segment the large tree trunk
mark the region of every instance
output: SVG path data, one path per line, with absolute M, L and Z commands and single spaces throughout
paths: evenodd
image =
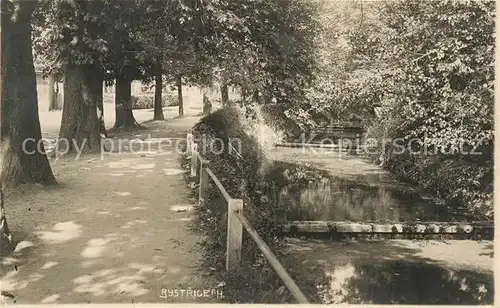
M 132 80 L 122 77 L 116 77 L 115 96 L 115 107 L 116 115 L 115 128 L 129 128 L 136 127 L 137 122 L 135 120 L 132 109 L 131 88 Z
M 221 88 L 222 104 L 224 107 L 229 105 L 229 94 L 228 85 L 225 83 L 224 82 L 221 86 Z
M 162 72 L 162 67 L 160 59 L 158 59 L 156 63 L 155 72 L 155 85 L 154 106 L 154 120 L 164 120 L 164 116 L 162 107 L 162 91 L 163 87 Z
M 241 89 L 239 90 L 241 90 L 240 95 L 241 102 L 245 104 L 247 102 L 248 96 L 248 90 L 246 86 L 247 85 L 241 85 Z
M 183 101 L 182 84 L 182 76 L 179 75 L 177 78 L 176 82 L 178 93 L 179 111 L 179 117 L 185 116 L 184 115 L 184 105 Z
M 36 77 L 33 63 L 31 33 L 31 16 L 38 2 L 31 0 L 24 0 L 18 1 L 14 4 L 9 1 L 3 0 L 2 5 L 1 32 L 1 79 L 0 86 L 1 92 L 0 133 L 2 157 L 1 168 L 1 182 L 6 185 L 13 185 L 24 183 L 56 184 L 49 162 L 44 152 L 44 148 L 41 139 L 41 131 L 38 113 L 38 106 L 36 84 Z M 15 7 L 15 14 L 6 10 L 9 5 Z M 38 150 L 36 144 L 41 144 Z
M 101 142 L 100 131 L 101 123 L 96 112 L 102 98 L 102 75 L 98 68 L 92 65 L 84 65 L 68 64 L 65 71 L 63 112 L 61 124 L 59 149 L 66 152 L 96 153 L 100 151 L 100 146 Z
M 104 121 L 104 117 L 103 96 L 103 90 L 104 92 L 103 83 L 102 82 L 99 86 L 96 81 L 95 87 L 100 86 L 100 90 L 96 88 L 95 90 L 98 94 L 97 107 L 97 113 L 100 125 L 100 129 L 99 130 L 101 135 L 107 138 L 107 134 Z

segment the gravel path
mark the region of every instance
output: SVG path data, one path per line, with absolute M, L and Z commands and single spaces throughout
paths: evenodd
M 184 181 L 178 153 L 172 147 L 169 152 L 165 145 L 160 153 L 157 147 L 142 153 L 127 152 L 81 157 L 77 160 L 66 158 L 51 161 L 52 168 L 61 187 L 45 188 L 37 186 L 25 186 L 9 195 L 6 204 L 9 223 L 15 240 L 20 241 L 15 252 L 0 262 L 0 289 L 15 295 L 14 299 L 7 298 L 7 303 L 29 304 L 42 303 L 115 303 L 216 302 L 221 301 L 216 282 L 201 268 L 202 248 L 198 245 L 199 235 L 190 230 L 193 217 L 192 206 L 196 203 Z M 184 118 L 146 124 L 148 129 L 122 138 L 181 138 L 198 119 L 195 111 Z M 55 132 L 47 128 L 55 124 L 46 122 L 42 125 L 45 135 Z M 178 296 L 169 291 L 178 290 Z M 188 287 L 196 293 L 187 292 Z

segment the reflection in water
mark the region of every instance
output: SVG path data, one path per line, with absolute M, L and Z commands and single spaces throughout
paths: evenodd
M 323 303 L 338 304 L 342 303 L 357 304 L 423 304 L 427 305 L 442 304 L 453 305 L 492 304 L 494 291 L 493 286 L 493 276 L 465 270 L 456 271 L 418 261 L 399 260 L 395 261 L 369 262 L 355 264 L 349 263 L 343 266 L 336 267 L 333 271 L 327 273 L 331 280 L 330 286 L 322 291 Z
M 346 220 L 355 221 L 401 221 L 417 219 L 431 221 L 437 221 L 450 220 L 443 206 L 437 205 L 423 199 L 419 196 L 418 192 L 403 188 L 386 187 L 382 184 L 371 186 L 356 183 L 341 179 L 332 179 L 324 178 L 318 181 L 310 181 L 307 185 L 290 184 L 281 189 L 279 199 L 280 203 L 285 209 L 286 220 L 307 220 L 340 221 Z
M 369 242 L 356 245 L 331 241 L 319 241 L 292 238 L 288 239 L 289 257 L 303 266 L 291 267 L 309 274 L 316 271 L 328 275 L 329 283 L 325 284 L 323 277 L 317 279 L 316 284 L 323 304 L 409 304 L 432 305 L 440 304 L 455 305 L 492 304 L 494 295 L 494 281 L 491 271 L 473 269 L 468 263 L 459 265 L 470 269 L 457 269 L 458 265 L 454 262 L 442 261 L 449 258 L 452 247 L 443 249 L 431 248 L 427 249 L 403 247 L 393 242 Z M 284 216 L 285 220 L 358 221 L 463 221 L 469 217 L 449 210 L 457 206 L 437 204 L 423 198 L 419 192 L 402 183 L 389 182 L 370 178 L 370 181 L 352 181 L 345 178 L 332 178 L 326 175 L 310 174 L 296 166 L 275 164 L 265 181 L 275 183 L 280 187 L 273 190 L 273 200 L 280 203 L 280 217 Z M 491 247 L 486 251 L 478 255 L 492 255 Z M 290 171 L 282 177 L 278 176 L 286 170 Z M 477 256 L 468 256 L 473 260 L 477 260 Z

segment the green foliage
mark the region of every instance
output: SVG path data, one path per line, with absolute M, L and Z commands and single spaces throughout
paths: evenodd
M 311 81 L 315 67 L 315 56 L 312 41 L 317 29 L 317 14 L 316 7 L 313 2 L 297 0 L 263 1 L 250 1 L 240 0 L 227 3 L 229 10 L 234 12 L 234 18 L 240 21 L 237 25 L 229 28 L 226 35 L 221 42 L 222 51 L 219 55 L 218 68 L 225 83 L 241 86 L 249 95 L 253 95 L 256 101 L 260 103 L 276 103 L 289 106 L 298 103 L 303 97 L 303 91 Z M 239 37 L 238 44 L 234 44 L 234 37 Z
M 493 109 L 494 17 L 494 2 L 480 1 L 441 1 L 437 5 L 413 1 L 395 2 L 382 8 L 380 14 L 384 27 L 372 34 L 372 42 L 353 34 L 352 44 L 362 66 L 374 73 L 380 81 L 377 93 L 381 104 L 388 105 L 387 112 L 391 115 L 397 117 L 393 125 L 394 135 L 425 137 L 436 147 L 455 150 L 464 142 L 469 148 L 474 140 L 481 139 L 486 148 L 492 140 Z
M 92 0 L 46 0 L 38 8 L 33 22 L 34 30 L 34 54 L 38 62 L 46 72 L 53 72 L 61 74 L 65 65 L 69 63 L 76 64 L 93 65 L 95 70 L 103 73 L 109 85 L 117 75 L 132 79 L 139 79 L 144 73 L 146 64 L 137 55 L 140 50 L 140 46 L 133 38 L 141 22 L 137 15 L 141 8 L 140 1 Z
M 132 99 L 132 108 L 135 109 L 150 109 L 154 108 L 154 97 L 149 95 L 145 95 L 135 96 L 133 94 Z M 178 106 L 178 101 L 177 97 L 172 95 L 167 95 L 169 96 L 162 96 L 162 107 L 173 106 Z
M 34 23 L 34 47 L 36 58 L 46 71 L 60 72 L 67 63 L 92 64 L 104 72 L 108 83 L 118 75 L 151 83 L 159 67 L 170 83 L 181 75 L 185 84 L 210 86 L 218 82 L 242 87 L 261 102 L 275 102 L 291 104 L 300 100 L 304 89 L 311 79 L 314 68 L 314 54 L 311 42 L 316 30 L 316 7 L 308 1 L 299 0 L 259 1 L 244 0 L 228 1 L 205 1 L 183 0 L 170 1 L 154 0 L 141 1 L 99 0 L 48 0 L 39 6 Z
M 493 147 L 494 33 L 495 9 L 494 1 L 443 1 L 431 2 L 410 0 L 349 4 L 342 8 L 331 7 L 331 11 L 326 10 L 321 23 L 328 29 L 337 29 L 338 36 L 331 36 L 328 32 L 323 35 L 338 53 L 335 59 L 327 53 L 322 54 L 321 60 L 325 64 L 310 92 L 309 100 L 298 109 L 289 112 L 290 117 L 313 127 L 322 121 L 339 120 L 354 115 L 362 115 L 370 132 L 369 137 L 406 140 L 417 138 L 426 142 L 429 152 L 438 154 L 428 155 L 394 154 L 394 148 L 390 145 L 381 151 L 386 166 L 403 178 L 413 181 L 459 207 L 463 207 L 491 215 L 492 172 L 493 166 L 492 151 Z M 463 155 L 457 152 L 461 149 L 466 152 L 472 151 L 479 140 L 480 144 L 476 151 L 483 155 Z M 352 12 L 356 12 L 359 22 L 347 17 L 338 19 L 334 17 L 345 16 L 340 10 L 345 10 L 348 16 Z M 336 25 L 332 20 L 339 21 Z
M 390 137 L 421 138 L 427 142 L 431 150 L 439 152 L 428 157 L 389 156 L 388 165 L 393 169 L 410 164 L 414 174 L 410 177 L 456 205 L 491 217 L 493 209 L 492 202 L 493 148 L 494 34 L 495 6 L 493 1 L 475 1 L 467 2 L 449 1 L 439 2 L 438 6 L 412 1 L 386 6 L 380 13 L 387 28 L 383 32 L 383 38 L 391 41 L 394 46 L 391 51 L 383 46 L 385 41 L 378 37 L 380 44 L 374 44 L 369 48 L 365 45 L 359 52 L 383 64 L 391 63 L 392 69 L 378 70 L 384 72 L 379 90 L 380 102 L 385 108 L 385 126 Z M 480 155 L 459 154 L 460 149 L 484 153 Z
M 188 81 L 193 81 L 199 84 L 204 84 L 206 79 L 210 78 L 211 73 L 207 63 L 208 48 L 213 44 L 212 17 L 210 12 L 207 8 L 210 2 L 206 4 L 201 1 L 182 0 L 176 1 L 164 1 L 151 0 L 141 2 L 138 31 L 132 34 L 134 40 L 140 44 L 141 50 L 136 56 L 144 61 L 151 61 L 144 80 L 151 81 L 155 71 L 154 65 L 160 63 L 163 72 L 171 83 L 179 75 L 186 77 Z
M 43 70 L 47 72 L 61 73 L 65 65 L 69 63 L 76 64 L 93 65 L 98 70 L 103 70 L 104 56 L 108 50 L 107 39 L 102 30 L 106 28 L 106 0 L 50 0 L 42 1 L 35 12 L 33 19 L 33 46 L 35 58 L 43 66 Z
M 312 276 L 308 273 L 304 273 L 294 260 L 287 259 L 283 252 L 280 231 L 284 221 L 283 209 L 279 209 L 276 196 L 282 185 L 286 184 L 287 167 L 274 168 L 272 172 L 265 172 L 262 167 L 264 157 L 256 139 L 247 134 L 239 121 L 236 109 L 221 109 L 204 118 L 194 128 L 194 135 L 199 139 L 198 148 L 204 158 L 210 160 L 210 168 L 216 175 L 233 198 L 241 198 L 245 201 L 244 213 L 254 228 L 282 262 L 308 298 L 319 303 L 316 284 L 325 273 L 316 273 Z M 196 225 L 207 235 L 203 243 L 206 255 L 205 265 L 215 271 L 220 279 L 226 283 L 224 294 L 229 301 L 242 303 L 282 303 L 293 302 L 291 296 L 282 285 L 281 281 L 271 268 L 251 238 L 244 231 L 242 258 L 242 270 L 235 274 L 225 273 L 226 219 L 227 203 L 212 183 L 209 200 L 197 208 L 199 220 Z M 230 138 L 242 140 L 241 156 L 224 151 L 218 155 L 206 147 L 215 138 L 221 138 L 226 144 Z M 295 174 L 292 170 L 287 174 Z
M 319 1 L 319 12 L 318 21 L 320 25 L 313 44 L 317 63 L 316 77 L 311 85 L 306 91 L 306 98 L 302 103 L 287 111 L 286 116 L 300 124 L 307 130 L 334 121 L 342 121 L 353 116 L 363 117 L 367 115 L 371 117 L 372 107 L 359 99 L 358 92 L 361 90 L 352 86 L 364 80 L 369 81 L 364 83 L 365 93 L 371 93 L 369 87 L 374 81 L 365 70 L 359 70 L 353 54 L 353 47 L 348 40 L 352 33 L 363 33 L 367 31 L 373 31 L 372 27 L 376 26 L 377 16 L 374 12 L 374 8 L 380 4 L 374 1 Z

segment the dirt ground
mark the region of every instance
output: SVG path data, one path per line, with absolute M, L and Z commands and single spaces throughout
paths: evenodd
M 183 178 L 184 171 L 180 167 L 179 154 L 174 148 L 187 131 L 199 118 L 201 107 L 194 104 L 186 106 L 186 118 L 176 118 L 177 108 L 165 108 L 166 121 L 145 123 L 146 129 L 130 134 L 121 135 L 120 138 L 172 138 L 173 143 L 149 148 L 147 140 L 142 143 L 146 146 L 140 151 L 134 146 L 134 153 L 125 146 L 122 153 L 116 153 L 81 157 L 77 160 L 68 157 L 50 161 L 59 186 L 47 188 L 31 185 L 8 193 L 6 204 L 9 226 L 15 240 L 20 242 L 13 254 L 0 261 L 0 289 L 11 293 L 15 298 L 3 298 L 9 303 L 27 304 L 44 303 L 67 303 L 220 302 L 222 296 L 217 289 L 217 283 L 199 266 L 202 259 L 202 248 L 198 246 L 199 236 L 191 231 L 192 207 L 195 203 Z M 44 137 L 56 137 L 60 122 L 61 112 L 41 112 L 40 117 Z M 150 120 L 153 114 L 151 109 L 133 112 L 139 122 Z M 109 128 L 114 120 L 114 114 L 107 109 L 106 124 Z M 171 290 L 177 290 L 178 294 L 172 294 Z

